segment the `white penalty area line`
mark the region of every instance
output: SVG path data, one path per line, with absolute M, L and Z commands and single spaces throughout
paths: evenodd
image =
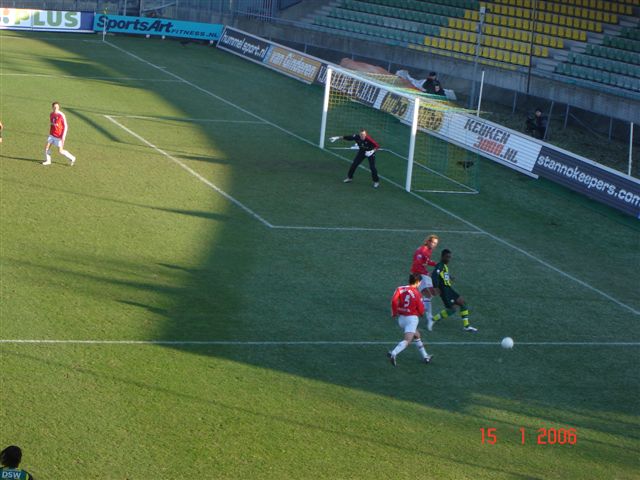
M 307 226 L 287 226 L 273 225 L 272 229 L 290 230 L 313 231 L 349 232 L 378 232 L 401 233 L 419 233 L 424 234 L 425 231 L 442 234 L 462 234 L 483 235 L 483 233 L 478 231 L 464 230 L 447 230 L 435 229 L 426 227 L 422 229 L 387 228 L 361 227 L 339 227 Z
M 482 233 L 497 242 L 544 266 L 558 274 L 576 283 L 634 314 L 640 316 L 640 310 L 633 307 L 617 299 L 605 292 L 549 263 L 541 258 L 506 240 L 483 229 L 453 212 L 422 196 L 415 192 L 410 191 L 408 194 L 437 210 Z M 196 84 L 125 49 L 105 40 L 105 44 L 163 73 L 188 85 L 206 95 L 264 122 L 278 130 L 311 146 L 317 147 L 316 143 L 299 135 L 252 112 Z M 351 161 L 336 152 L 324 149 L 325 152 L 349 163 Z M 404 186 L 384 176 L 379 176 L 388 183 L 404 190 Z M 269 222 L 263 221 L 266 225 Z
M 183 162 L 116 120 L 119 116 L 111 115 L 102 115 L 107 119 L 137 139 L 141 142 L 172 161 L 212 189 L 270 229 L 283 230 L 318 231 L 349 232 L 370 232 L 393 233 L 424 233 L 425 229 L 378 228 L 356 227 L 336 227 L 275 225 L 270 222 L 250 208 L 188 166 Z M 427 229 L 436 233 L 465 234 L 482 234 L 481 232 L 475 231 L 466 231 Z
M 183 162 L 155 145 L 143 137 L 116 120 L 111 115 L 104 115 L 104 117 L 143 143 L 169 159 L 195 177 L 203 183 L 237 206 L 264 225 L 273 229 L 273 225 L 261 216 L 255 212 L 197 172 L 188 166 Z
M 146 120 L 150 121 L 165 122 L 171 121 L 189 123 L 206 123 L 239 124 L 249 124 L 266 125 L 263 121 L 255 120 L 240 120 L 224 119 L 218 118 L 216 119 L 200 118 L 166 117 L 158 116 L 130 115 L 111 115 L 112 118 L 125 118 Z M 171 80 L 174 82 L 179 82 L 176 80 Z
M 54 345 L 147 345 L 202 346 L 271 346 L 275 347 L 284 346 L 368 346 L 391 345 L 397 340 L 379 341 L 249 341 L 215 340 L 206 341 L 190 340 L 85 340 L 63 339 L 0 339 L 0 344 L 31 344 Z M 561 342 L 532 341 L 534 342 L 515 342 L 515 346 L 566 347 L 640 347 L 640 342 Z M 429 346 L 492 346 L 497 347 L 501 345 L 500 341 L 441 341 L 439 342 L 424 342 Z

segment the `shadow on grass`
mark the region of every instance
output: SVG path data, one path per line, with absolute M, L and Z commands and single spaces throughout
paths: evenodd
M 95 283 L 95 295 L 102 294 L 107 286 L 117 285 L 129 289 L 132 298 L 117 298 L 116 302 L 144 309 L 165 319 L 163 327 L 151 340 L 280 340 L 269 336 L 271 329 L 281 331 L 280 321 L 290 321 L 289 340 L 314 340 L 304 323 L 328 302 L 350 302 L 355 294 L 362 303 L 363 315 L 381 318 L 386 315 L 386 300 L 368 298 L 366 280 L 335 298 L 327 298 L 315 283 L 326 273 L 317 271 L 321 266 L 310 258 L 289 262 L 290 249 L 286 240 L 247 217 L 248 227 L 222 222 L 215 225 L 216 238 L 198 269 L 174 263 L 160 263 L 153 266 L 186 274 L 187 278 L 173 279 L 179 286 L 169 286 L 147 281 L 133 281 L 101 259 L 67 258 L 68 263 L 89 264 L 95 273 L 83 273 L 57 265 L 28 265 L 48 273 L 61 273 L 75 277 L 77 284 Z M 621 409 L 623 404 L 632 405 L 636 397 L 630 390 L 625 398 L 614 405 L 604 402 L 602 392 L 585 393 L 581 381 L 596 389 L 601 388 L 609 368 L 628 368 L 629 375 L 635 374 L 631 367 L 613 359 L 598 359 L 575 383 L 563 385 L 553 379 L 560 363 L 570 361 L 570 352 L 558 356 L 556 365 L 537 363 L 535 354 L 521 356 L 517 368 L 506 372 L 495 364 L 496 352 L 444 354 L 442 363 L 436 358 L 433 368 L 411 363 L 412 351 L 404 354 L 400 368 L 393 370 L 384 360 L 385 347 L 362 349 L 329 348 L 313 355 L 300 348 L 280 348 L 267 355 L 256 355 L 241 349 L 218 348 L 198 349 L 176 346 L 170 347 L 227 359 L 390 397 L 474 416 L 469 410 L 477 406 L 474 396 L 502 384 L 493 394 L 503 400 L 518 399 L 514 405 L 498 404 L 498 408 L 524 416 L 531 414 L 530 404 L 536 404 L 538 420 L 609 432 L 636 440 L 637 436 L 616 419 L 603 421 L 579 415 L 573 417 L 567 409 L 579 398 L 584 408 L 595 412 Z M 111 202 L 211 220 L 228 220 L 227 216 L 172 207 L 154 207 L 57 189 L 60 193 L 85 196 Z M 250 409 L 238 409 L 219 402 L 188 396 L 190 400 L 214 403 L 223 408 L 234 408 L 242 415 L 263 416 L 273 422 L 288 422 L 300 426 L 340 434 L 323 423 L 305 424 L 289 418 L 263 414 Z M 348 260 L 355 246 L 336 242 L 323 254 L 344 258 L 345 269 L 361 269 L 363 278 L 373 281 L 365 265 L 351 265 Z M 278 305 L 298 296 L 306 298 L 297 318 L 283 319 L 272 313 L 267 317 L 263 311 L 278 312 Z M 136 292 L 152 291 L 166 297 L 169 308 L 136 299 Z M 364 327 L 369 319 L 336 318 L 335 322 L 353 322 L 356 326 L 350 339 L 367 339 Z M 540 385 L 528 383 L 527 372 L 530 368 L 541 369 L 537 380 L 558 389 L 550 396 Z M 256 275 L 259 267 L 274 270 L 275 280 L 266 288 L 260 283 L 265 281 Z M 242 85 L 244 73 L 253 74 L 259 71 L 248 65 L 226 80 Z M 480 467 L 491 471 L 510 474 L 520 478 L 531 478 L 495 468 L 467 463 L 454 458 L 444 458 L 449 462 Z M 71 74 L 78 74 L 78 62 L 56 62 L 55 67 Z M 313 332 L 319 340 L 332 339 L 331 324 Z M 132 383 L 137 387 L 159 391 L 164 389 L 113 376 L 112 380 Z M 288 199 L 282 189 L 274 189 L 288 208 L 296 209 L 295 200 Z M 233 196 L 235 180 L 244 175 L 239 166 L 227 189 Z M 88 54 L 71 41 L 64 47 L 80 55 Z M 353 436 L 359 442 L 385 444 L 379 439 Z M 151 268 L 140 261 L 126 266 L 126 270 Z M 199 117 L 201 110 L 184 111 L 186 117 Z M 245 141 L 244 127 L 239 127 L 238 142 Z M 245 215 L 230 205 L 230 216 Z M 83 74 L 114 70 L 81 69 Z M 395 338 L 397 333 L 389 322 L 389 338 Z M 308 257 L 313 257 L 314 242 L 309 242 Z M 253 291 L 251 297 L 239 294 L 248 287 Z M 70 368 L 62 363 L 50 362 L 57 368 Z M 118 62 L 120 53 L 113 49 L 114 62 Z M 364 214 L 376 215 L 364 205 Z M 408 197 L 407 209 L 416 207 Z M 25 354 L 19 354 L 34 361 L 43 361 Z M 149 70 L 148 75 L 162 75 L 155 70 Z M 176 396 L 185 395 L 181 392 L 165 391 Z M 234 151 L 228 151 L 228 158 L 234 159 Z M 272 248 L 266 256 L 261 248 Z M 88 375 L 96 375 L 92 371 L 79 370 Z M 73 111 L 86 120 L 78 108 Z M 215 132 L 208 132 L 213 144 Z M 147 89 L 153 92 L 154 84 L 148 84 Z M 265 267 L 263 263 L 271 261 L 275 264 Z M 398 450 L 399 445 L 385 445 Z

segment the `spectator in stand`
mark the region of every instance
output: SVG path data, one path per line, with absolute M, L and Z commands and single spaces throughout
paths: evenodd
M 422 85 L 422 87 L 425 92 L 426 93 L 430 94 L 434 94 L 435 92 L 435 84 L 438 83 L 437 74 L 436 72 L 430 72 L 427 78 Z
M 545 137 L 547 125 L 547 118 L 542 114 L 542 110 L 540 108 L 536 108 L 534 115 L 527 118 L 526 125 L 526 132 L 535 137 L 540 139 L 544 139 Z
M 434 95 L 437 95 L 441 96 L 446 97 L 446 95 L 443 88 L 441 86 L 439 82 L 436 82 L 434 85 Z

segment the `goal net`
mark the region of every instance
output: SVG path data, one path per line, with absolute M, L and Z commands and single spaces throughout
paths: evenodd
M 397 85 L 397 76 L 355 72 L 338 67 L 330 67 L 327 72 L 321 130 L 320 147 L 330 149 L 349 159 L 355 155 L 355 147 L 344 142 L 329 143 L 329 137 L 334 136 L 352 135 L 361 129 L 366 129 L 370 136 L 380 144 L 380 149 L 376 156 L 376 165 L 381 174 L 405 186 L 407 191 L 422 192 L 471 194 L 479 192 L 479 155 L 459 146 L 439 132 L 451 113 L 466 114 L 466 110 L 458 108 L 446 99 L 440 99 Z

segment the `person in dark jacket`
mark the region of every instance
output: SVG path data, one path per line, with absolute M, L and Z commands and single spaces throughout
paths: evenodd
M 338 136 L 331 137 L 330 140 L 332 143 L 342 138 L 343 140 L 354 141 L 358 147 L 358 151 L 351 165 L 346 178 L 344 179 L 344 183 L 351 183 L 356 169 L 364 159 L 365 157 L 368 158 L 370 168 L 373 182 L 373 187 L 378 188 L 380 184 L 378 174 L 375 163 L 375 153 L 379 148 L 379 144 L 371 137 L 367 133 L 366 129 L 362 129 L 357 133 L 352 135 Z
M 544 139 L 545 137 L 547 125 L 547 119 L 542 113 L 541 108 L 536 108 L 535 112 L 533 117 L 529 116 L 526 122 L 526 131 L 533 136 L 540 139 Z
M 434 94 L 435 92 L 435 84 L 438 83 L 437 74 L 436 72 L 430 72 L 426 80 L 423 82 L 422 87 L 425 92 L 426 93 L 430 94 Z

